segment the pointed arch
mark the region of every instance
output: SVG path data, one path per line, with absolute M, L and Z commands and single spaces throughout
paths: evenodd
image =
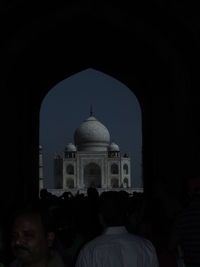
M 101 188 L 101 169 L 99 165 L 93 162 L 88 164 L 84 167 L 84 185 L 86 188 L 90 187 Z

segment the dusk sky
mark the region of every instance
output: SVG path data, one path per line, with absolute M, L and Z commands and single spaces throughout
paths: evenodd
M 141 175 L 142 157 L 141 153 L 142 149 L 142 126 L 140 105 L 134 94 L 124 84 L 108 75 L 93 69 L 87 69 L 76 74 L 62 81 L 52 88 L 42 102 L 40 113 L 40 144 L 43 148 L 44 180 L 44 184 L 45 188 L 54 188 L 53 175 L 53 160 L 55 153 L 62 154 L 66 145 L 71 142 L 74 143 L 74 132 L 84 120 L 88 118 L 90 114 L 90 108 L 92 104 L 94 117 L 104 124 L 110 133 L 111 141 L 118 144 L 122 155 L 128 152 L 131 158 L 131 177 L 132 187 L 142 187 L 142 182 Z

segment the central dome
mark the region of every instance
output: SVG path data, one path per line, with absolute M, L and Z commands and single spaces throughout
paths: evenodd
M 77 128 L 74 134 L 74 141 L 79 151 L 83 150 L 84 151 L 107 151 L 110 141 L 110 135 L 108 129 L 100 122 L 93 116 L 92 115 L 84 121 L 80 126 L 81 127 Z

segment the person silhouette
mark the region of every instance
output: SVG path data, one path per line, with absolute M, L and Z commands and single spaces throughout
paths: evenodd
M 110 191 L 104 192 L 100 195 L 98 206 L 99 220 L 103 229 L 103 233 L 99 236 L 85 244 L 82 249 L 81 249 L 76 262 L 76 267 L 121 267 L 158 267 L 158 261 L 155 249 L 151 242 L 148 240 L 130 233 L 125 229 L 126 207 L 126 195 L 115 191 Z

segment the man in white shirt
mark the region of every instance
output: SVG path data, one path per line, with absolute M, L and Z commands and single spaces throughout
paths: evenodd
M 146 267 L 157 267 L 159 266 L 157 257 L 156 252 L 154 247 L 150 241 L 138 236 L 128 233 L 124 225 L 124 223 L 126 212 L 126 205 L 122 192 L 117 192 L 109 191 L 101 194 L 99 201 L 99 218 L 101 223 L 104 228 L 103 234 L 91 241 L 86 244 L 81 250 L 77 258 L 76 267 Z

